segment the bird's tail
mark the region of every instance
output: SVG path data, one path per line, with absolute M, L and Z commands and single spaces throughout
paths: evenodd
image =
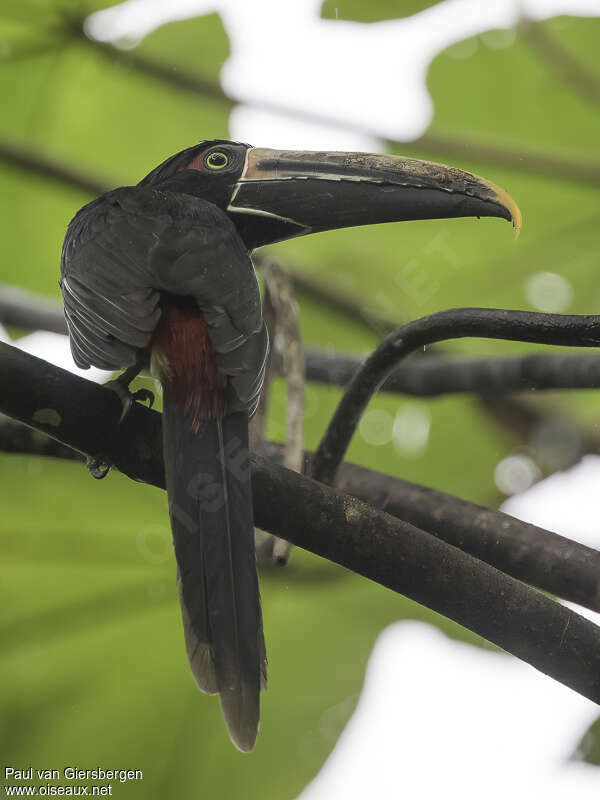
M 163 413 L 164 456 L 169 507 L 178 574 L 178 583 L 187 652 L 194 677 L 200 689 L 210 694 L 219 693 L 226 722 L 232 742 L 242 751 L 251 751 L 257 734 L 259 719 L 259 693 L 266 683 L 266 659 L 254 548 L 252 506 L 248 457 L 248 418 L 246 413 L 238 412 L 219 419 L 202 421 L 196 433 L 179 406 L 170 404 L 166 392 Z

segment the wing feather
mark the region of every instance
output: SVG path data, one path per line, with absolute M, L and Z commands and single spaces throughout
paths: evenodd
M 92 366 L 115 370 L 134 364 L 140 352 L 148 349 L 161 312 L 160 301 L 162 293 L 194 297 L 207 322 L 221 371 L 230 376 L 232 408 L 253 410 L 262 384 L 268 341 L 262 319 L 259 291 L 252 263 L 243 243 L 226 213 L 207 201 L 188 195 L 145 187 L 125 187 L 109 193 L 83 208 L 70 224 L 64 243 L 61 265 L 61 285 L 75 363 L 84 368 Z

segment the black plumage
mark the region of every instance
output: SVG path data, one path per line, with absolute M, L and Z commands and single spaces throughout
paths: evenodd
M 167 484 L 186 644 L 194 677 L 202 690 L 219 694 L 232 740 L 242 751 L 252 748 L 258 727 L 260 687 L 266 683 L 266 660 L 253 545 L 252 510 L 248 466 L 241 468 L 239 454 L 248 455 L 248 421 L 258 405 L 268 351 L 268 337 L 262 318 L 260 295 L 249 252 L 258 246 L 313 232 L 368 223 L 464 216 L 498 216 L 512 221 L 517 233 L 521 223 L 520 210 L 506 192 L 483 178 L 454 168 L 394 155 L 269 150 L 215 139 L 183 150 L 156 167 L 138 185 L 112 190 L 80 210 L 68 227 L 61 258 L 61 286 L 74 360 L 81 368 L 127 369 L 127 379 L 142 363 L 151 361 L 164 388 L 163 433 Z

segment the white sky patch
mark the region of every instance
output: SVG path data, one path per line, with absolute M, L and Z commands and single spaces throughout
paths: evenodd
M 399 622 L 387 628 L 379 637 L 368 664 L 364 687 L 356 710 L 321 771 L 300 796 L 301 800 L 362 800 L 366 798 L 393 798 L 461 800 L 503 800 L 520 797 L 529 800 L 597 800 L 600 787 L 600 770 L 569 759 L 586 729 L 598 714 L 597 706 L 515 658 L 482 650 L 446 638 L 439 630 L 419 622 Z
M 37 331 L 12 341 L 11 344 L 28 353 L 51 363 L 81 377 L 98 383 L 102 383 L 110 379 L 113 373 L 92 367 L 88 370 L 81 370 L 75 364 L 72 358 L 68 336 L 60 334 L 42 331 Z
M 594 548 L 600 549 L 599 501 L 600 473 L 600 455 L 587 455 L 576 465 L 567 471 L 556 473 L 536 484 L 523 494 L 512 497 L 505 501 L 502 510 L 518 518 L 558 533 Z
M 478 34 L 484 34 L 480 46 L 498 48 L 510 43 L 511 31 L 503 35 L 490 31 L 513 28 L 523 11 L 536 20 L 562 14 L 600 16 L 600 0 L 447 0 L 408 18 L 365 24 L 319 18 L 321 0 L 295 0 L 286 4 L 276 0 L 255 0 L 251 3 L 234 0 L 129 0 L 121 5 L 93 14 L 86 27 L 90 35 L 104 41 L 140 38 L 165 22 L 215 12 L 221 14 L 231 45 L 231 56 L 222 69 L 221 82 L 226 91 L 243 102 L 250 100 L 340 121 L 341 125 L 315 123 L 244 105 L 234 110 L 229 124 L 232 138 L 266 146 L 341 149 L 379 149 L 373 135 L 411 141 L 425 132 L 432 119 L 433 105 L 425 84 L 426 72 L 434 56 L 452 44 Z

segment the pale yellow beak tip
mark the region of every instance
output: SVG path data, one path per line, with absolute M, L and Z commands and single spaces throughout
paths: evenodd
M 514 231 L 514 236 L 515 240 L 518 239 L 522 226 L 522 215 L 520 210 L 518 206 L 513 202 L 510 208 L 512 218 L 512 222 Z
M 503 189 L 495 184 L 488 182 L 487 184 L 494 192 L 496 201 L 509 211 L 513 226 L 515 239 L 517 239 L 520 233 L 522 226 L 522 215 L 518 206 L 511 196 Z
M 513 226 L 515 240 L 519 236 L 522 226 L 522 215 L 518 206 L 511 196 L 504 189 L 488 180 L 476 176 L 474 177 L 492 191 L 494 201 L 505 208 L 509 213 Z

